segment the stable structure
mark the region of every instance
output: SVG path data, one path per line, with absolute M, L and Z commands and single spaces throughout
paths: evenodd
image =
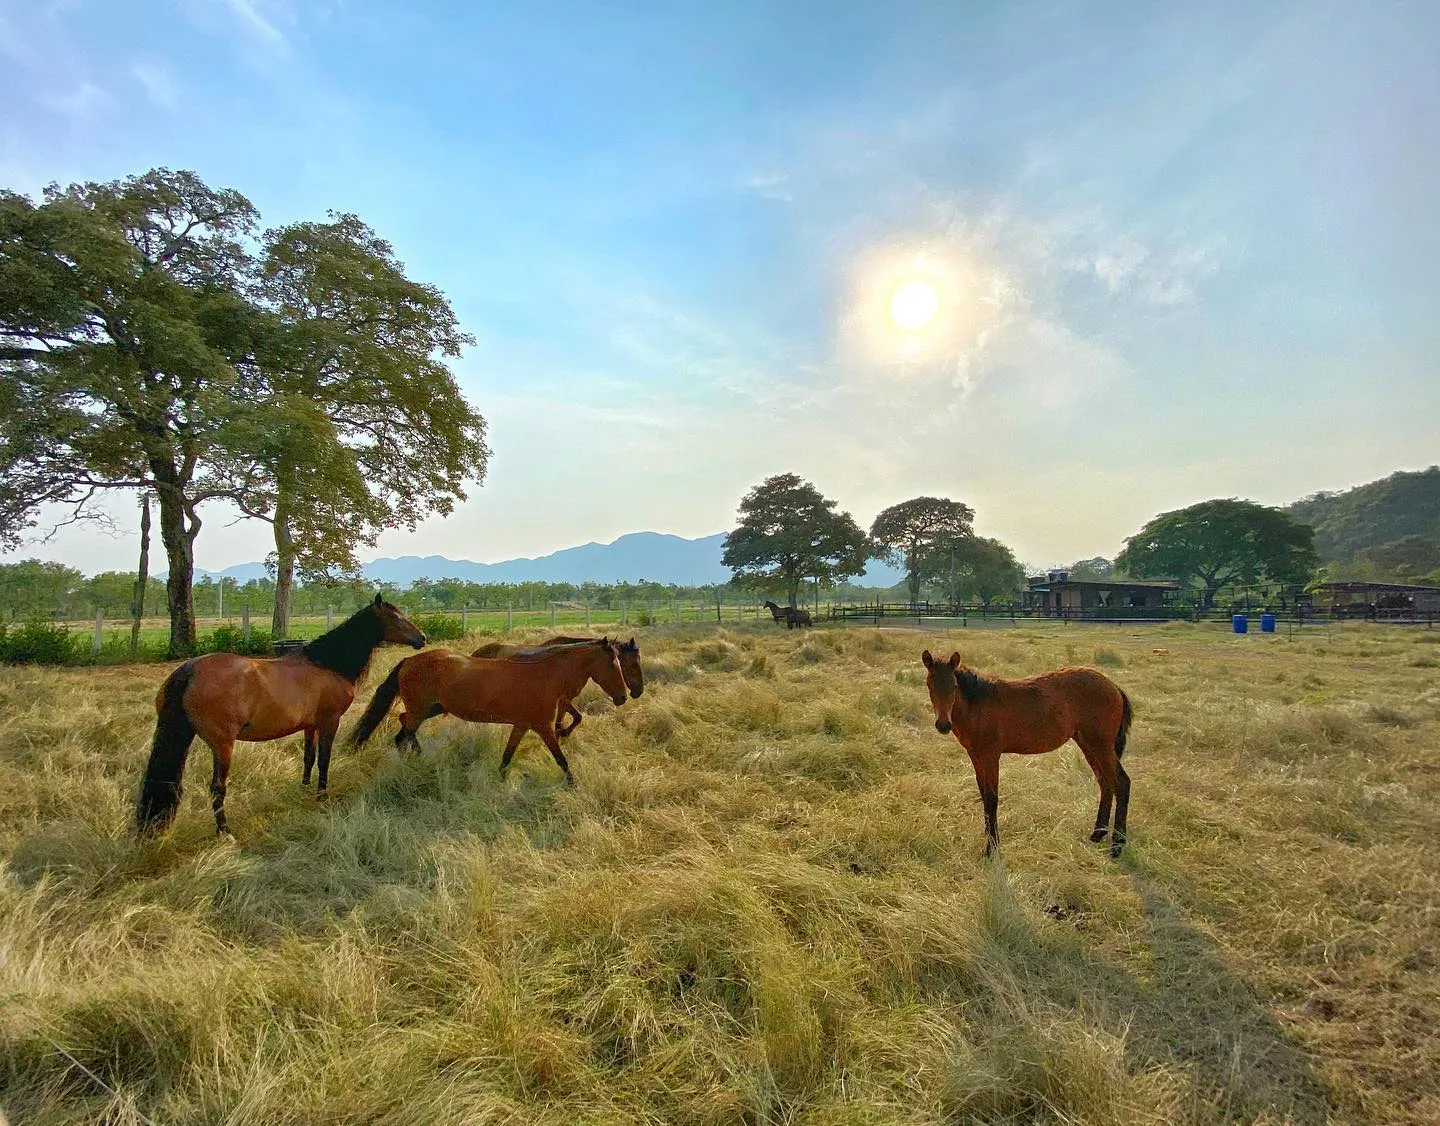
M 1051 571 L 1044 575 L 1031 577 L 1022 596 L 1023 605 L 1035 617 L 1088 618 L 1123 617 L 1174 617 L 1177 612 L 1173 605 L 1181 586 L 1175 580 L 1072 580 L 1067 571 Z
M 1356 581 L 1321 582 L 1314 587 L 1316 608 L 1327 609 L 1333 617 L 1388 617 L 1440 615 L 1440 586 Z

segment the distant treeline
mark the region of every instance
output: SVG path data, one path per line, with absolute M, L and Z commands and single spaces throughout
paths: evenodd
M 328 608 L 345 614 L 373 596 L 378 588 L 413 612 L 457 612 L 465 606 L 475 609 L 544 609 L 551 601 L 579 603 L 598 610 L 674 602 L 713 602 L 717 596 L 727 605 L 766 596 L 731 584 L 688 586 L 641 581 L 636 583 L 479 583 L 453 579 L 419 579 L 402 588 L 360 580 L 295 585 L 291 598 L 291 613 L 300 617 L 323 615 Z M 99 612 L 111 620 L 131 617 L 135 593 L 136 573 L 113 571 L 88 577 L 78 570 L 58 563 L 29 560 L 0 566 L 0 621 L 20 621 L 37 617 L 84 621 Z M 245 606 L 256 616 L 272 613 L 276 582 L 268 578 L 223 582 L 207 575 L 194 583 L 194 603 L 198 617 L 234 616 Z M 145 591 L 144 617 L 163 617 L 166 613 L 166 591 L 164 581 L 150 578 Z M 885 592 L 872 588 L 843 586 L 825 590 L 828 599 L 857 600 Z

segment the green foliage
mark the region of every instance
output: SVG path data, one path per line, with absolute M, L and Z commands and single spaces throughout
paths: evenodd
M 972 537 L 974 512 L 968 505 L 944 498 L 918 497 L 892 506 L 879 513 L 872 524 L 870 538 L 885 558 L 906 568 L 911 603 L 918 600 L 921 582 L 947 572 L 955 544 Z
M 207 635 L 202 636 L 198 647 L 201 652 L 227 652 L 255 656 L 267 656 L 271 655 L 272 639 L 269 631 L 251 626 L 248 641 L 245 637 L 242 627 L 228 624 L 219 627 Z
M 1024 571 L 1009 548 L 998 540 L 991 538 L 972 537 L 957 542 L 955 546 L 956 586 L 954 596 L 963 601 L 979 601 L 987 606 L 997 599 L 1011 597 L 1022 587 L 1025 579 Z
M 1304 584 L 1319 564 L 1313 545 L 1313 530 L 1282 510 L 1235 499 L 1216 499 L 1157 516 L 1126 542 L 1126 546 L 1115 561 L 1115 568 L 1140 578 L 1171 578 L 1201 585 L 1203 605 L 1209 608 L 1219 588 L 1238 583 Z
M 749 491 L 740 503 L 740 525 L 725 538 L 722 563 L 734 571 L 736 581 L 782 581 L 791 606 L 797 602 L 800 583 L 809 577 L 831 582 L 862 573 L 873 552 L 870 542 L 849 513 L 836 511 L 837 503 L 824 497 L 813 485 L 792 474 L 775 475 Z
M 10 564 L 0 564 L 0 619 L 14 620 L 68 608 L 85 585 L 85 577 L 80 571 L 62 564 L 32 559 Z
M 1318 493 L 1291 504 L 1288 510 L 1293 517 L 1315 529 L 1315 550 L 1325 564 L 1349 564 L 1367 549 L 1378 549 L 1409 537 L 1422 537 L 1432 540 L 1440 536 L 1440 465 L 1416 472 L 1398 472 L 1390 476 L 1341 493 Z
M 1074 581 L 1100 581 L 1111 577 L 1116 574 L 1114 563 L 1108 559 L 1101 556 L 1075 562 L 1069 569 L 1070 578 Z
M 18 626 L 0 626 L 0 663 L 11 664 L 66 665 L 75 662 L 76 652 L 70 633 L 64 625 L 37 619 L 32 619 Z
M 455 640 L 465 636 L 461 618 L 455 615 L 433 614 L 418 615 L 410 620 L 424 633 L 429 641 Z

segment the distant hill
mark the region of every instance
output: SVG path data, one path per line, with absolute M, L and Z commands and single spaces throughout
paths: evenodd
M 1342 492 L 1320 492 L 1297 501 L 1287 508 L 1292 517 L 1315 528 L 1315 545 L 1323 563 L 1333 566 L 1354 564 L 1362 554 L 1373 554 L 1411 536 L 1440 542 L 1440 465 L 1419 472 L 1396 472 L 1389 477 Z
M 699 585 L 728 582 L 731 572 L 720 563 L 724 533 L 693 539 L 653 532 L 625 534 L 609 544 L 589 543 L 533 558 L 517 558 L 494 563 L 482 563 L 436 555 L 380 558 L 362 566 L 367 579 L 403 587 L 419 578 L 432 579 L 456 578 L 477 583 L 508 583 L 530 581 L 582 583 L 588 581 L 603 583 L 650 581 L 664 584 Z M 267 575 L 263 563 L 245 563 L 214 572 L 197 570 L 197 576 L 229 577 L 241 582 Z M 876 562 L 858 581 L 861 585 L 889 587 L 904 577 L 902 571 Z

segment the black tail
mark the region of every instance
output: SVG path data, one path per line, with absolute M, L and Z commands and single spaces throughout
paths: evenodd
M 162 689 L 153 744 L 136 806 L 136 829 L 141 835 L 162 830 L 173 820 L 181 798 L 183 771 L 196 731 L 184 707 L 184 695 L 194 676 L 194 662 L 189 660 L 170 673 Z
M 1122 720 L 1116 736 L 1114 751 L 1118 762 L 1123 757 L 1133 716 L 1132 707 L 1127 695 L 1121 689 L 1122 705 Z
M 348 744 L 352 747 L 358 747 L 364 744 L 387 716 L 399 691 L 399 680 L 402 666 L 407 662 L 403 660 L 396 664 L 389 675 L 376 690 L 372 699 L 357 726 L 349 737 Z

